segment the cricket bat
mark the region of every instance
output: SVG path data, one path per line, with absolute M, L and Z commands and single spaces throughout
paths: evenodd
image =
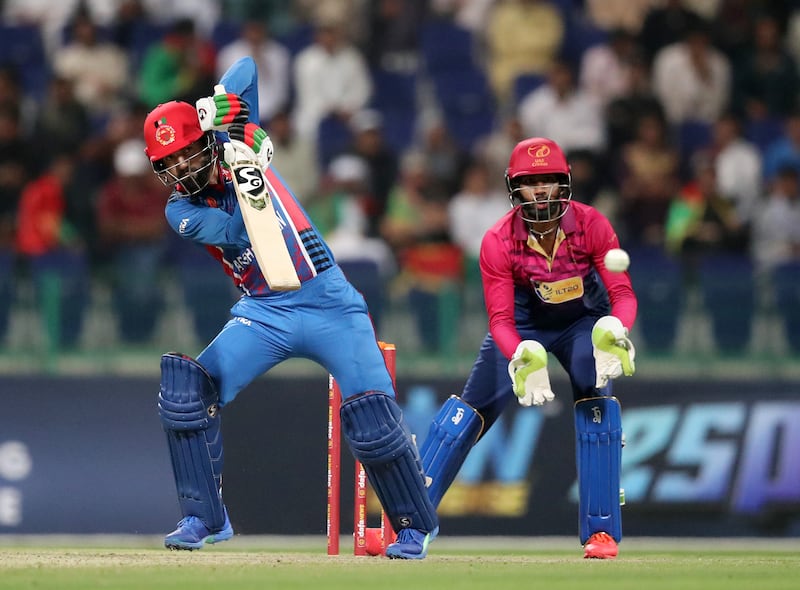
M 270 288 L 277 291 L 287 291 L 299 289 L 301 285 L 283 235 L 279 219 L 275 211 L 264 174 L 257 160 L 236 158 L 236 163 L 230 166 L 238 202 L 255 257 Z M 213 107 L 213 100 L 204 98 L 197 101 L 198 113 L 203 109 L 201 116 L 201 128 L 205 127 L 210 128 L 215 115 L 208 113 Z M 238 153 L 254 153 L 248 147 L 233 139 L 232 148 Z M 214 88 L 217 94 L 225 92 L 224 86 L 218 85 Z M 245 150 L 237 149 L 236 144 L 240 144 Z

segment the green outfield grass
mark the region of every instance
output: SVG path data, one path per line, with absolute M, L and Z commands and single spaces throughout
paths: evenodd
M 178 588 L 227 590 L 299 588 L 317 590 L 393 589 L 486 588 L 535 590 L 595 589 L 678 590 L 774 590 L 798 588 L 800 569 L 800 543 L 771 544 L 718 541 L 625 542 L 619 558 L 613 561 L 583 560 L 580 549 L 564 542 L 514 540 L 499 544 L 487 538 L 482 546 L 474 540 L 467 547 L 445 542 L 432 546 L 429 558 L 423 561 L 395 561 L 382 558 L 358 558 L 345 554 L 333 557 L 324 554 L 324 548 L 293 546 L 288 551 L 266 544 L 237 547 L 237 542 L 192 552 L 171 552 L 154 547 L 104 546 L 43 546 L 0 544 L 0 589 L 57 589 L 61 590 Z

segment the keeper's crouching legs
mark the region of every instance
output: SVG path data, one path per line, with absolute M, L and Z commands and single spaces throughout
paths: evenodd
M 213 382 L 203 367 L 192 358 L 176 353 L 166 353 L 161 360 L 161 384 L 158 401 L 159 413 L 167 438 L 180 506 L 184 518 L 178 523 L 178 528 L 165 537 L 165 546 L 172 549 L 199 549 L 206 543 L 213 543 L 229 539 L 234 534 L 221 497 L 223 458 L 222 436 L 217 393 Z
M 397 542 L 387 547 L 387 556 L 391 558 L 420 559 L 426 557 L 428 544 L 438 533 L 438 518 L 426 490 L 419 453 L 408 431 L 402 422 L 402 412 L 393 397 L 381 392 L 375 391 L 353 396 L 344 401 L 341 408 L 342 430 L 356 459 L 360 461 L 376 494 L 398 537 Z

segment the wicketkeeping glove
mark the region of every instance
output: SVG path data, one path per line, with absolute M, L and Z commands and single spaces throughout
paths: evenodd
M 512 383 L 513 390 L 522 406 L 540 405 L 553 400 L 555 396 L 551 389 L 547 367 L 547 352 L 539 342 L 532 340 L 523 340 L 518 346 L 508 365 L 508 370 Z
M 202 131 L 212 130 L 219 131 L 226 131 L 231 124 L 244 124 L 248 122 L 250 112 L 248 104 L 241 96 L 233 93 L 227 93 L 222 85 L 217 85 L 213 96 L 199 99 L 196 103 L 196 107 Z
M 244 162 L 258 162 L 264 171 L 269 167 L 273 156 L 273 145 L 266 131 L 254 123 L 235 123 L 228 126 L 229 143 L 225 143 L 223 149 L 223 159 L 230 166 Z
M 628 332 L 619 319 L 613 316 L 604 316 L 597 320 L 592 330 L 592 340 L 596 371 L 596 388 L 605 387 L 610 379 L 614 379 L 622 375 L 629 376 L 633 375 L 635 371 L 635 350 L 631 341 L 628 337 Z

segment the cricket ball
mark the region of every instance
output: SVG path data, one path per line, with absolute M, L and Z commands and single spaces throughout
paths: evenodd
M 628 254 L 624 249 L 616 248 L 608 251 L 605 256 L 604 263 L 607 270 L 617 273 L 625 272 L 628 268 L 630 264 L 630 259 Z
M 384 550 L 382 543 L 382 532 L 380 528 L 366 528 L 365 533 L 365 546 L 367 554 L 371 556 L 378 556 L 383 554 Z

